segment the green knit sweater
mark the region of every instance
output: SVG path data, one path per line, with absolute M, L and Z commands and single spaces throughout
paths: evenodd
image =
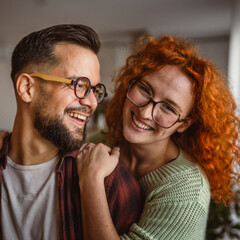
M 133 224 L 130 229 L 128 234 L 124 234 L 120 239 L 132 239 L 136 240 L 140 239 L 157 240 L 201 240 L 205 239 L 205 234 L 210 198 L 210 189 L 208 181 L 205 175 L 202 171 L 196 164 L 189 160 L 190 159 L 185 153 L 181 152 L 178 158 L 162 167 L 147 174 L 140 179 L 140 184 L 146 195 L 146 199 L 142 215 L 138 223 Z

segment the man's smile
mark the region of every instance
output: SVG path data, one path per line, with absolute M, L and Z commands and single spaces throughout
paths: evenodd
M 83 121 L 86 121 L 87 119 L 87 117 L 78 113 L 74 112 L 69 112 L 67 113 L 69 117 L 70 115 L 70 117 L 79 119 Z
M 76 111 L 72 111 L 74 110 L 70 111 L 67 111 L 68 118 L 69 116 L 70 118 L 74 124 L 76 124 L 81 127 L 85 125 L 88 121 L 90 117 L 91 116 L 81 113 L 80 113 Z

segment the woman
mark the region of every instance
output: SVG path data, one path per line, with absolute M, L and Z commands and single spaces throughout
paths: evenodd
M 78 166 L 78 172 L 81 177 L 79 182 L 81 193 L 83 226 L 85 239 L 154 239 L 173 240 L 177 239 L 192 240 L 205 239 L 205 232 L 209 206 L 210 196 L 217 202 L 227 203 L 235 200 L 236 194 L 233 187 L 235 183 L 239 183 L 239 174 L 235 171 L 239 167 L 240 151 L 239 140 L 240 124 L 236 112 L 236 105 L 231 94 L 224 83 L 224 79 L 212 64 L 204 59 L 200 58 L 196 50 L 188 41 L 167 36 L 162 36 L 156 39 L 149 36 L 141 38 L 134 53 L 127 60 L 126 64 L 118 74 L 116 78 L 115 92 L 107 110 L 106 119 L 108 130 L 107 138 L 114 150 L 102 144 L 87 144 L 79 153 L 77 162 Z M 144 208 L 139 222 L 132 225 L 128 233 L 118 237 L 111 220 L 104 190 L 104 177 L 111 173 L 119 159 L 120 162 L 138 179 L 146 198 Z

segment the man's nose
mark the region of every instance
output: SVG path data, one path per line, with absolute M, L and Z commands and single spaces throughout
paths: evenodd
M 90 92 L 84 99 L 79 99 L 79 101 L 81 105 L 89 106 L 92 110 L 94 112 L 98 105 L 97 100 L 94 94 L 92 88 Z

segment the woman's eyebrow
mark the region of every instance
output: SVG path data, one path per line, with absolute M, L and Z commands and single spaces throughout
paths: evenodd
M 169 98 L 164 98 L 166 99 L 162 100 L 168 103 L 172 106 L 174 106 L 175 109 L 180 113 L 183 111 L 181 107 L 178 103 L 173 100 Z
M 175 101 L 170 98 L 167 98 L 160 100 L 168 103 L 172 106 L 178 111 L 181 112 L 183 111 L 180 105 Z M 154 92 L 154 89 L 151 85 L 147 80 L 141 79 L 141 80 L 151 91 L 154 97 L 155 90 Z
M 147 81 L 143 79 L 140 79 L 142 83 L 145 83 L 143 84 L 147 87 L 153 92 L 153 89 L 150 83 Z

